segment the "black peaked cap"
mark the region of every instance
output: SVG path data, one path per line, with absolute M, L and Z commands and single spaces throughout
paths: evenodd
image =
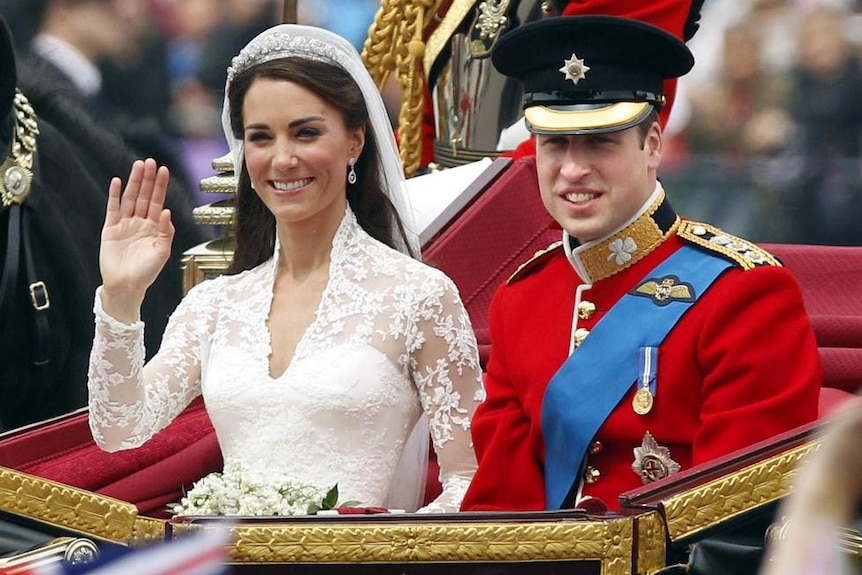
M 648 104 L 659 110 L 663 104 L 663 80 L 685 75 L 694 65 L 693 55 L 682 41 L 661 29 L 637 20 L 612 16 L 589 15 L 554 17 L 527 23 L 502 36 L 492 51 L 492 63 L 499 72 L 522 81 L 524 92 L 524 109 L 539 105 L 555 115 L 552 121 L 542 116 L 541 125 L 531 127 L 538 132 L 610 131 L 630 126 L 643 119 L 645 106 L 618 108 L 612 119 L 597 116 L 596 109 L 607 108 L 621 102 Z M 635 108 L 639 110 L 635 117 L 629 117 Z M 570 131 L 565 124 L 571 120 Z

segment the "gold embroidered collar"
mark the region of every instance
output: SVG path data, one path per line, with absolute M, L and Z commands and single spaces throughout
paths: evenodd
M 680 223 L 680 219 L 666 199 L 665 191 L 658 184 L 656 189 L 647 201 L 643 210 L 634 220 L 606 237 L 579 245 L 576 240 L 564 232 L 564 244 L 567 257 L 581 278 L 587 283 L 592 283 L 609 277 L 633 265 L 645 257 L 670 236 L 674 234 Z

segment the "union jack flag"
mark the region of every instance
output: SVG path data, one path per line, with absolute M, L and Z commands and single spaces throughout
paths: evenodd
M 224 531 L 205 531 L 200 533 L 182 537 L 142 548 L 131 548 L 115 545 L 103 547 L 94 561 L 80 564 L 72 564 L 66 561 L 59 561 L 24 571 L 16 570 L 16 574 L 27 575 L 222 575 L 230 572 L 226 563 L 228 534 Z

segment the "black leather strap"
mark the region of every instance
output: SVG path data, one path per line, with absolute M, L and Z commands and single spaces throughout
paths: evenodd
M 25 210 L 22 215 L 22 232 L 21 237 L 26 268 L 29 294 L 36 331 L 36 345 L 33 360 L 33 364 L 43 372 L 46 372 L 50 362 L 50 350 L 51 346 L 49 317 L 50 299 L 47 286 L 43 280 L 39 278 L 34 262 L 31 242 L 30 223 L 31 211 Z
M 41 191 L 41 187 L 34 177 L 30 193 L 22 205 L 14 203 L 7 208 L 8 218 L 7 247 L 0 285 L 0 327 L 4 328 L 13 312 L 29 314 L 33 319 L 35 330 L 35 345 L 32 363 L 37 368 L 35 376 L 40 384 L 47 375 L 50 362 L 51 340 L 49 315 L 50 299 L 47 286 L 44 280 L 39 277 L 33 253 L 30 219 L 36 215 L 36 208 Z M 21 271 L 21 260 L 22 254 L 26 271 L 26 288 L 29 304 L 24 310 L 15 310 L 14 305 L 18 290 L 22 284 Z M 34 175 L 38 168 L 34 164 Z
M 15 293 L 15 289 L 18 284 L 18 273 L 20 269 L 20 257 L 21 223 L 22 209 L 20 205 L 14 203 L 8 209 L 7 249 L 0 284 L 0 321 L 4 326 L 10 316 L 10 312 Z

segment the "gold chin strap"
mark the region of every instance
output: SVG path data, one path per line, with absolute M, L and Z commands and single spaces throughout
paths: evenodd
M 13 204 L 23 204 L 31 190 L 33 160 L 36 149 L 36 138 L 39 133 L 35 112 L 27 99 L 20 90 L 16 89 L 13 105 L 15 116 L 15 127 L 12 140 L 10 155 L 0 167 L 0 199 L 5 208 Z

